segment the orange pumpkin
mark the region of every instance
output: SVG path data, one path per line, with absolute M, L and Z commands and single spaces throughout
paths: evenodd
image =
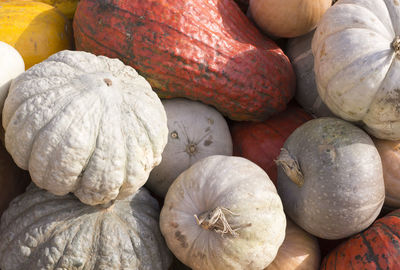
M 356 235 L 344 242 L 326 256 L 323 261 L 320 269 L 323 270 L 361 269 L 389 269 L 391 270 L 400 269 L 400 208 L 379 219 L 367 230 Z

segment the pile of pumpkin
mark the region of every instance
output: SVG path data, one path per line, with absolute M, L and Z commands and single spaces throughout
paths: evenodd
M 285 6 L 278 0 L 132 0 L 67 0 L 55 1 L 0 0 L 0 102 L 3 131 L 0 152 L 0 269 L 190 269 L 211 270 L 234 269 L 400 269 L 400 170 L 400 6 L 398 0 L 340 0 L 332 6 L 331 0 L 286 1 Z

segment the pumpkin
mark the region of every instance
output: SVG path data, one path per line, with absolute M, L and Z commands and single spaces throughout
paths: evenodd
M 161 98 L 169 98 L 182 97 L 203 102 L 214 107 L 225 116 L 238 121 L 262 121 L 277 112 L 283 111 L 294 94 L 295 86 L 295 76 L 288 58 L 276 44 L 261 34 L 232 0 L 167 0 L 129 1 L 109 0 L 81 0 L 78 5 L 74 19 L 74 35 L 77 49 L 111 57 L 117 57 L 134 68 L 147 79 Z
M 17 167 L 3 145 L 0 143 L 0 217 L 3 212 L 8 206 L 9 202 L 13 199 L 18 195 L 24 192 L 30 181 L 29 174 Z
M 160 164 L 151 171 L 149 178 L 145 185 L 158 196 L 165 197 L 169 187 L 179 174 L 201 159 L 211 155 L 232 155 L 232 142 L 230 132 L 226 121 L 218 111 L 211 107 L 199 102 L 176 98 L 178 99 L 162 100 L 167 117 L 168 130 L 169 130 L 168 142 L 162 154 L 162 160 Z
M 253 19 L 260 28 L 267 34 L 277 37 L 291 38 L 303 35 L 313 30 L 326 10 L 331 6 L 332 0 L 290 0 L 282 2 L 281 0 L 249 0 L 249 11 Z
M 245 158 L 217 155 L 213 155 L 198 161 L 180 175 L 173 183 L 167 193 L 160 216 L 160 228 L 169 248 L 179 260 L 194 270 L 246 269 L 262 269 L 271 263 L 284 239 L 285 234 L 286 220 L 281 201 L 273 184 L 266 173 L 255 164 Z
M 265 270 L 314 270 L 319 269 L 320 263 L 320 253 L 317 239 L 303 230 L 289 219 L 287 219 L 287 223 L 285 239 L 280 247 L 277 255 L 274 260 Z
M 107 206 L 91 206 L 83 204 L 73 195 L 57 196 L 38 188 L 31 184 L 25 193 L 16 198 L 2 216 L 0 226 L 0 266 L 2 270 L 23 269 L 35 270 L 40 269 L 132 269 L 145 270 L 153 269 L 166 270 L 173 259 L 158 228 L 159 207 L 156 200 L 152 198 L 146 189 L 141 188 L 134 194 Z
M 51 55 L 59 51 L 72 48 L 73 44 L 71 27 L 66 17 L 59 12 L 52 6 L 43 3 L 30 1 L 12 1 L 8 2 L 0 2 L 0 40 L 6 42 L 12 46 L 22 55 L 26 69 L 44 60 Z
M 161 154 L 167 142 L 168 132 L 166 114 L 161 102 L 147 81 L 132 68 L 125 65 L 119 60 L 77 51 L 62 51 L 53 55 L 46 60 L 28 70 L 13 81 L 3 111 L 3 126 L 5 130 L 5 146 L 18 166 L 29 171 L 33 181 L 36 185 L 57 195 L 64 195 L 71 191 L 83 202 L 91 205 L 104 203 L 130 195 L 140 188 L 146 181 L 152 168 L 161 162 Z
M 400 110 L 398 105 L 400 100 L 399 90 L 400 84 L 398 78 L 400 70 L 400 63 L 397 58 L 400 51 L 400 38 L 397 26 L 400 22 L 400 7 L 397 1 L 369 0 L 346 0 L 335 3 L 323 16 L 314 35 L 312 43 L 312 49 L 314 56 L 314 71 L 319 94 L 322 99 L 334 114 L 346 120 L 364 123 L 366 131 L 379 139 L 400 140 Z
M 230 127 L 233 143 L 233 155 L 243 157 L 255 163 L 267 172 L 270 179 L 276 184 L 277 174 L 277 168 L 274 160 L 278 157 L 281 148 L 288 137 L 295 129 L 307 121 L 312 119 L 311 115 L 310 115 L 298 106 L 291 104 L 288 109 L 262 122 L 231 122 Z
M 384 182 L 385 184 L 385 205 L 391 207 L 400 208 L 400 145 L 400 141 L 394 141 L 375 139 L 374 140 L 375 145 L 380 155 L 382 161 Z
M 400 263 L 399 259 L 400 255 L 400 210 L 396 210 L 379 219 L 368 229 L 352 237 L 333 250 L 324 258 L 320 269 L 323 270 L 360 269 L 400 269 Z
M 289 58 L 293 66 L 296 76 L 296 88 L 295 99 L 306 111 L 318 117 L 330 116 L 334 116 L 334 115 L 320 98 L 315 81 L 314 66 L 314 58 L 311 49 L 311 44 L 314 33 L 314 30 L 304 35 L 296 38 L 292 38 L 288 40 L 286 51 Z
M 277 188 L 282 200 L 286 214 L 297 224 L 308 232 L 321 238 L 330 239 L 340 239 L 359 232 L 371 225 L 381 210 L 385 195 L 381 158 L 371 138 L 361 129 L 349 123 L 339 119 L 326 117 L 310 120 L 298 128 L 289 136 L 277 160 L 278 168 L 278 175 Z

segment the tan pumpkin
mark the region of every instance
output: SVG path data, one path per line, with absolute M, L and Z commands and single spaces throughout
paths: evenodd
M 251 16 L 258 26 L 267 34 L 277 37 L 283 37 L 287 38 L 300 36 L 309 32 L 315 28 L 318 22 L 324 13 L 331 5 L 332 1 L 330 0 L 266 0 L 250 0 L 249 9 Z
M 315 270 L 319 268 L 320 260 L 320 254 L 319 245 L 317 239 L 313 236 L 302 229 L 289 219 L 287 219 L 287 223 L 285 239 L 279 250 L 277 255 L 274 260 L 265 270 Z
M 391 207 L 400 208 L 400 141 L 392 141 L 388 140 L 374 139 L 375 145 L 380 155 L 382 162 L 384 182 L 385 182 L 385 205 Z

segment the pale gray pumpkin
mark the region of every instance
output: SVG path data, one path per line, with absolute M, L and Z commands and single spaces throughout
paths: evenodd
M 162 155 L 162 160 L 160 164 L 151 171 L 149 179 L 145 184 L 149 189 L 159 196 L 164 197 L 173 181 L 185 170 L 197 161 L 211 155 L 232 155 L 232 141 L 228 125 L 222 115 L 214 108 L 200 102 L 183 99 L 172 99 L 170 100 L 162 100 L 167 116 L 169 135 L 167 144 Z
M 170 249 L 178 259 L 191 268 L 196 270 L 247 269 L 264 269 L 275 257 L 285 235 L 286 220 L 281 201 L 272 182 L 264 171 L 258 166 L 249 160 L 239 157 L 215 155 L 200 160 L 182 173 L 172 184 L 166 196 L 160 217 L 160 228 Z
M 278 165 L 278 175 L 277 188 L 287 214 L 297 224 L 310 233 L 321 238 L 330 239 L 340 239 L 359 232 L 368 227 L 378 215 L 384 202 L 385 193 L 381 160 L 379 154 L 370 137 L 361 129 L 345 121 L 334 118 L 319 118 L 307 122 L 295 130 L 288 138 L 277 160 Z
M 145 183 L 152 168 L 161 162 L 161 154 L 167 142 L 168 131 L 165 111 L 160 100 L 147 81 L 132 68 L 125 65 L 119 60 L 77 51 L 61 51 L 26 71 L 13 81 L 3 111 L 3 126 L 5 130 L 5 146 L 18 166 L 29 171 L 33 181 L 39 186 L 57 195 L 64 195 L 71 191 L 83 202 L 92 205 L 106 203 L 112 200 L 123 198 L 135 192 Z
M 334 114 L 348 121 L 363 122 L 367 131 L 374 136 L 383 139 L 400 140 L 400 9 L 399 0 L 341 0 L 328 9 L 319 22 L 312 41 L 312 49 L 314 57 L 314 65 L 315 77 L 319 93 L 322 99 Z
M 296 88 L 295 99 L 305 110 L 317 117 L 333 116 L 333 114 L 319 96 L 315 81 L 314 66 L 314 59 L 311 48 L 312 39 L 315 31 L 312 31 L 304 35 L 296 38 L 289 39 L 286 52 L 291 62 L 296 75 Z
M 0 269 L 5 270 L 21 270 L 25 269 L 34 270 L 44 269 L 93 270 L 158 270 L 166 270 L 172 261 L 172 256 L 165 244 L 158 226 L 159 208 L 157 201 L 143 188 L 139 189 L 136 193 L 122 200 L 118 200 L 106 207 L 85 205 L 71 194 L 63 196 L 56 196 L 31 184 L 25 193 L 14 199 L 1 218 L 0 231 Z

